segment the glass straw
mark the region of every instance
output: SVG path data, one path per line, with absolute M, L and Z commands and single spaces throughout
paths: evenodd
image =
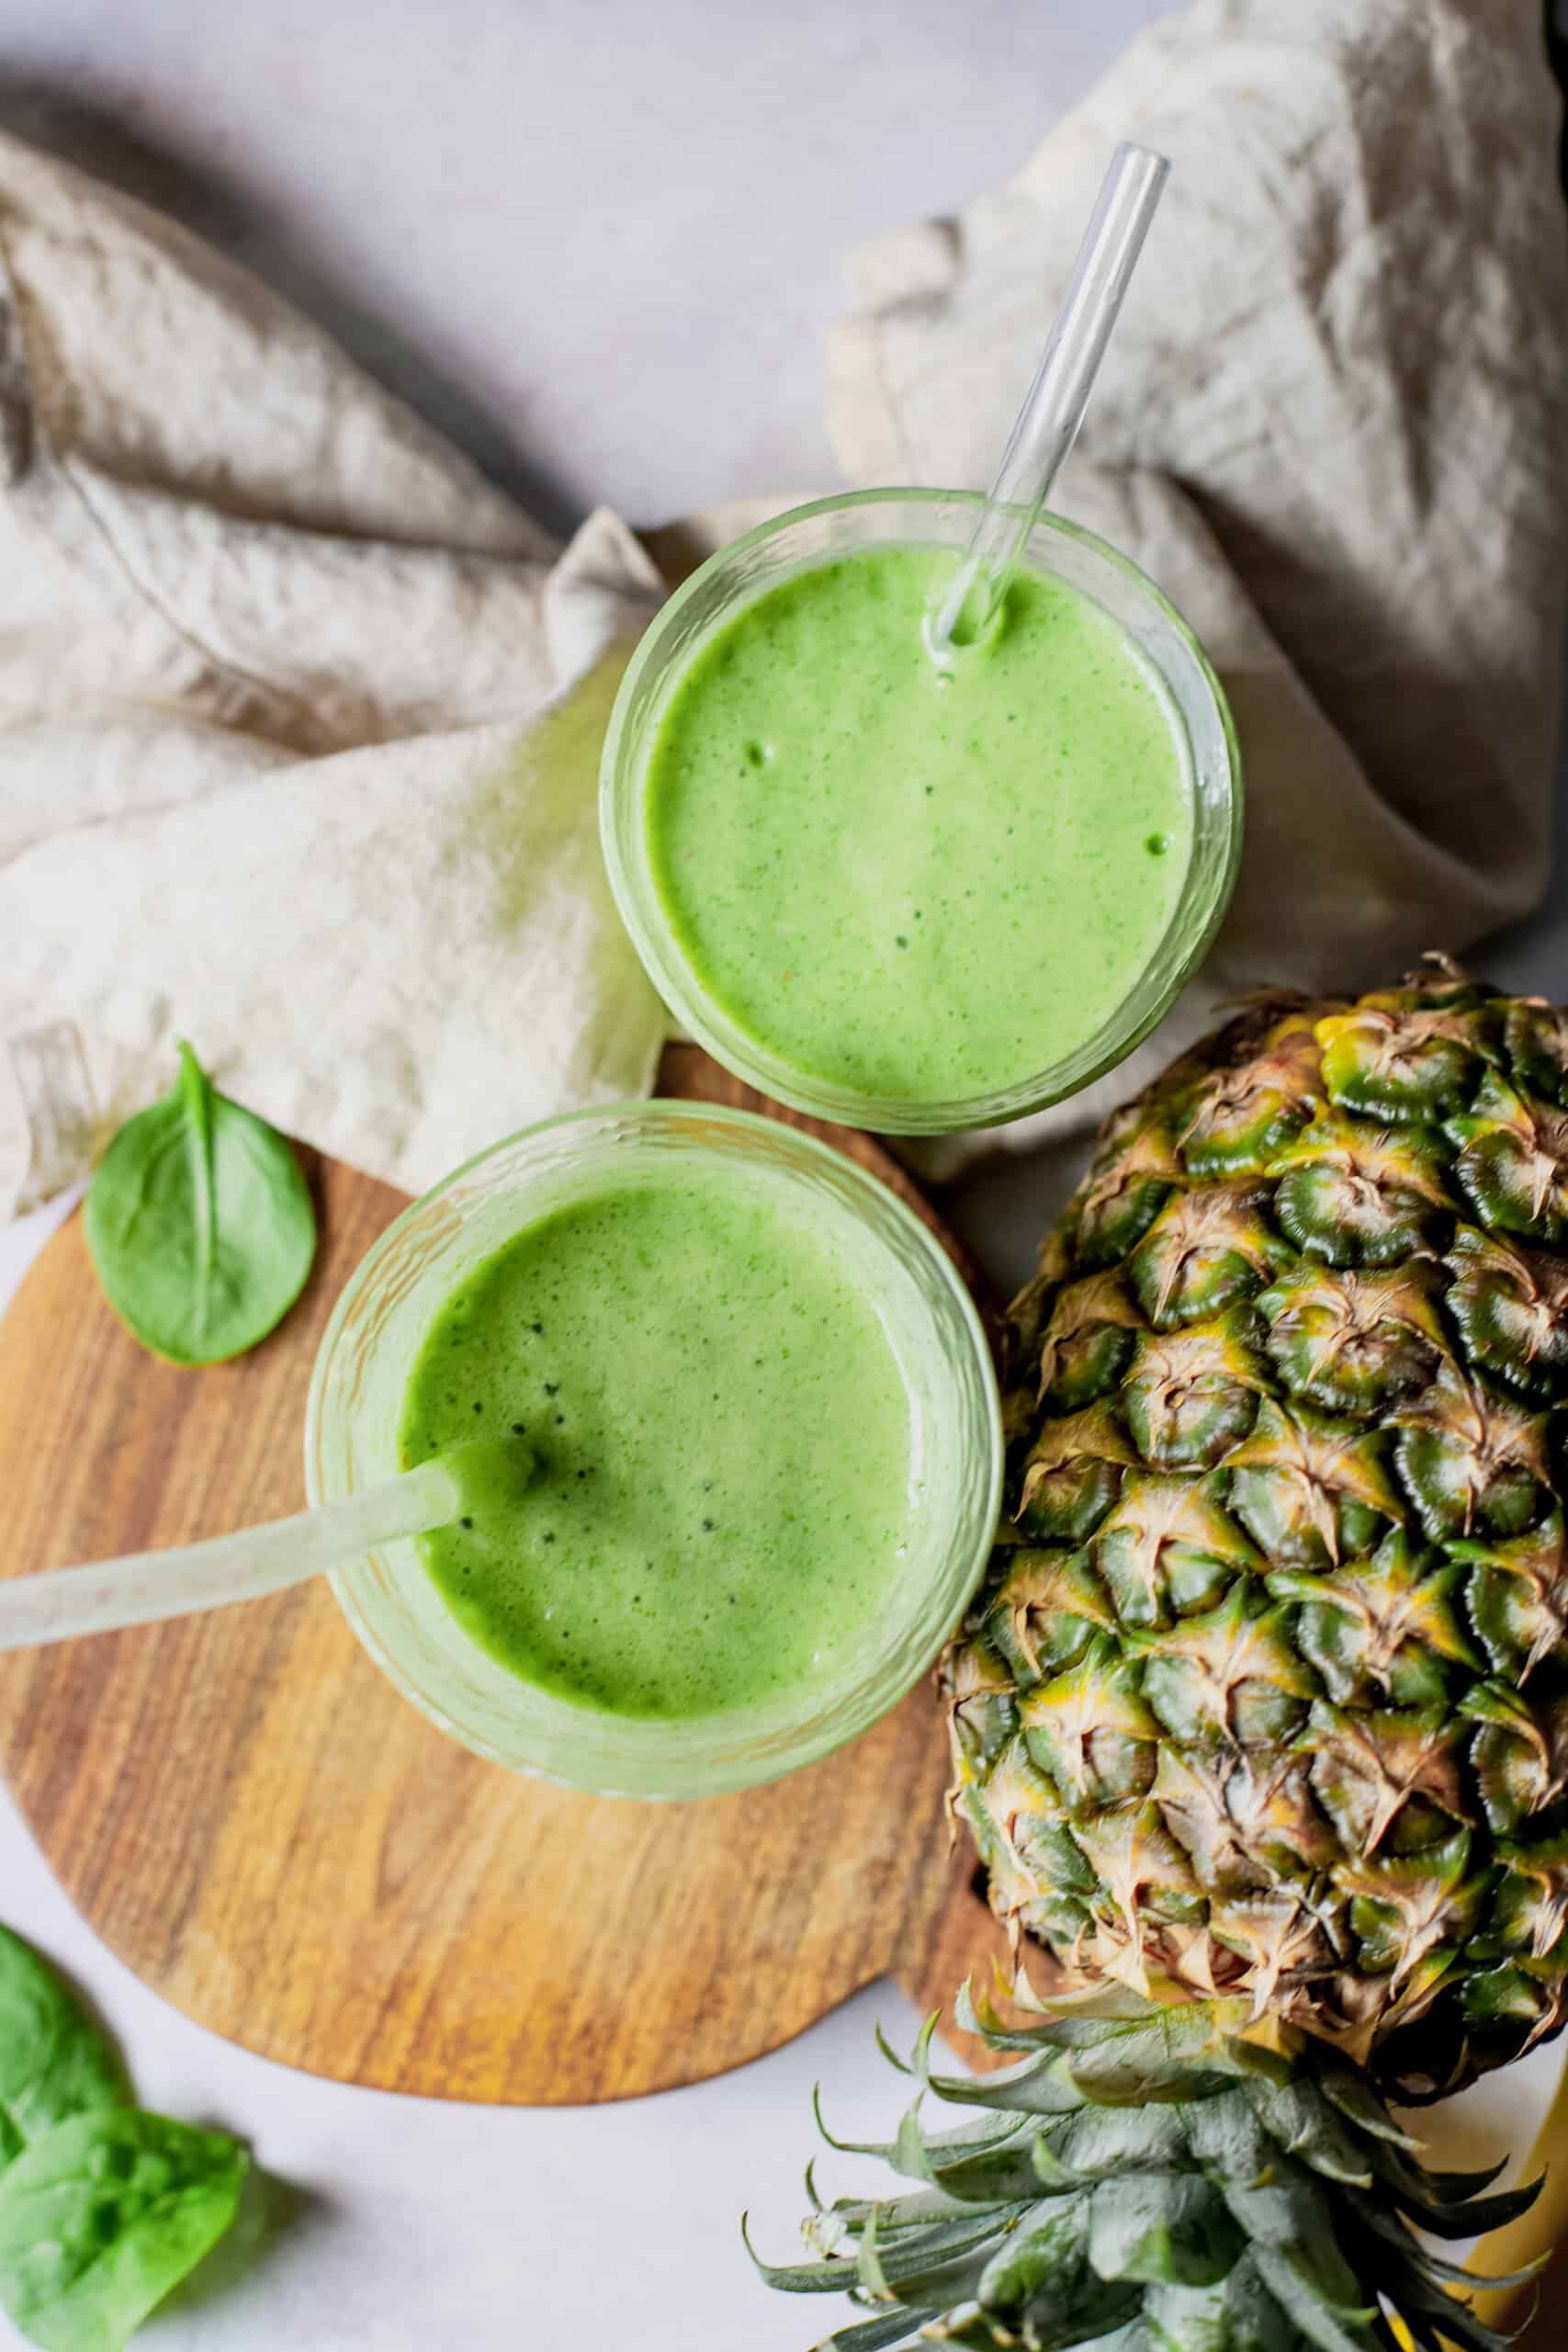
M 468 1508 L 465 1468 L 476 1462 L 500 1463 L 522 1488 L 536 1475 L 537 1460 L 525 1440 L 467 1441 L 387 1481 L 292 1517 L 190 1544 L 0 1580 L 0 1653 L 164 1620 L 262 1597 L 342 1566 L 385 1544 L 446 1526 Z
M 1012 571 L 1074 441 L 1169 169 L 1168 159 L 1145 147 L 1124 141 L 1117 147 L 1078 251 L 1066 292 L 967 549 L 927 631 L 928 645 L 940 662 L 983 635 L 1001 603 Z

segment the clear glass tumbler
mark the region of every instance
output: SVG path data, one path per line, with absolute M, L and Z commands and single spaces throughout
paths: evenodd
M 534 1128 L 486 1150 L 409 1208 L 366 1256 L 338 1303 L 315 1365 L 306 1417 L 306 1479 L 311 1505 L 332 1501 L 396 1473 L 398 1433 L 407 1374 L 434 1316 L 458 1282 L 522 1227 L 586 1191 L 649 1175 L 667 1182 L 718 1153 L 813 1219 L 863 1277 L 900 1367 L 911 1409 L 916 1470 L 930 1506 L 889 1592 L 873 1646 L 830 1661 L 809 1685 L 749 1708 L 677 1723 L 615 1716 L 554 1698 L 509 1674 L 458 1628 L 410 1540 L 388 1545 L 333 1577 L 336 1596 L 365 1646 L 403 1692 L 454 1737 L 495 1761 L 581 1789 L 631 1797 L 696 1798 L 771 1779 L 818 1758 L 868 1727 L 909 1690 L 954 1628 L 989 1555 L 999 1502 L 1002 1453 L 998 1399 L 987 1345 L 971 1298 L 941 1246 L 893 1193 L 841 1154 L 779 1123 L 706 1106 L 655 1102 L 574 1114 Z
M 716 553 L 659 610 L 624 675 L 602 759 L 601 820 L 604 855 L 618 907 L 647 971 L 674 1016 L 730 1071 L 775 1099 L 829 1120 L 888 1133 L 933 1134 L 1008 1122 L 1072 1094 L 1122 1060 L 1164 1015 L 1207 951 L 1230 898 L 1242 844 L 1240 757 L 1224 696 L 1196 638 L 1172 605 L 1126 557 L 1092 534 L 1048 514 L 1026 540 L 1022 561 L 1097 602 L 1133 640 L 1162 683 L 1186 752 L 1193 816 L 1193 845 L 1181 893 L 1168 926 L 1131 990 L 1101 1026 L 1069 1055 L 1003 1090 L 947 1101 L 881 1100 L 799 1069 L 746 1033 L 701 982 L 673 933 L 651 867 L 646 818 L 647 760 L 670 695 L 697 648 L 741 607 L 790 574 L 867 546 L 889 543 L 963 550 L 975 526 L 978 496 L 960 492 L 887 489 L 821 500 L 773 519 Z

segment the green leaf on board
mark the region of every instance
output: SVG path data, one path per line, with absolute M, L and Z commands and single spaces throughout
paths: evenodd
M 88 1250 L 109 1304 L 141 1344 L 172 1363 L 195 1366 L 227 1360 L 259 1343 L 279 1322 L 303 1289 L 316 1250 L 316 1222 L 309 1189 L 291 1146 L 265 1122 L 215 1091 L 188 1045 L 180 1043 L 181 1072 L 169 1094 L 130 1120 L 113 1138 L 89 1186 L 84 1219 Z

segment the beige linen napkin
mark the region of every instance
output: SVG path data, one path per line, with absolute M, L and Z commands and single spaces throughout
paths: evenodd
M 593 769 L 616 674 L 659 583 L 625 526 L 600 512 L 564 550 L 288 308 L 163 218 L 20 146 L 0 141 L 0 1215 L 71 1180 L 104 1125 L 167 1080 L 172 1036 L 190 1033 L 221 1082 L 298 1135 L 411 1188 L 528 1118 L 648 1085 L 663 1022 L 615 920 L 597 860 Z M 1235 909 L 1205 975 L 1131 1069 L 1006 1140 L 1077 1129 L 1238 989 L 1264 978 L 1342 982 L 1386 972 L 1433 942 L 1460 946 L 1533 903 L 1544 883 L 1568 436 L 1568 276 L 1552 162 L 1556 111 L 1533 9 L 1495 0 L 1202 0 L 1138 40 L 1017 178 L 951 221 L 888 239 L 855 258 L 858 311 L 830 346 L 832 425 L 855 481 L 982 481 L 1024 382 L 1111 142 L 1131 133 L 1168 151 L 1178 166 L 1062 503 L 1132 552 L 1189 614 L 1235 705 L 1248 775 L 1250 842 Z
M 1510 0 L 1202 0 L 1146 32 L 1013 180 L 948 221 L 891 236 L 854 257 L 859 312 L 830 343 L 831 420 L 840 460 L 853 480 L 983 484 L 1031 369 L 1111 144 L 1130 135 L 1170 155 L 1175 166 L 1072 465 L 1055 503 L 1134 554 L 1190 620 L 1220 673 L 1237 720 L 1247 785 L 1247 846 L 1232 911 L 1203 972 L 1142 1051 L 1093 1089 L 988 1139 L 1021 1148 L 1084 1130 L 1217 1019 L 1226 1000 L 1263 980 L 1330 987 L 1389 978 L 1430 945 L 1459 950 L 1536 904 L 1546 887 L 1568 508 L 1568 242 L 1554 163 L 1560 101 L 1546 68 L 1539 12 Z M 965 1137 L 927 1148 L 927 1169 L 948 1173 L 975 1146 Z
M 598 753 L 620 665 L 661 592 L 655 569 L 617 517 L 597 512 L 564 550 L 288 306 L 165 219 L 10 140 L 0 140 L 0 1208 L 28 1205 L 78 1173 L 94 1134 L 170 1081 L 172 1038 L 188 1033 L 219 1080 L 289 1131 L 412 1190 L 510 1128 L 570 1105 L 647 1090 L 664 1021 L 615 914 L 599 861 L 594 790 Z

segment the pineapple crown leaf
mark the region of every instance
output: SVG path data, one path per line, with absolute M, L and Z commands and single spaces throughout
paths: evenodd
M 1516 2188 L 1487 2195 L 1483 2193 L 1503 2168 L 1502 2165 L 1472 2174 L 1436 2174 L 1385 2148 L 1373 2156 L 1374 2167 L 1393 2205 L 1431 2233 L 1450 2240 L 1479 2236 L 1521 2217 L 1535 2202 L 1542 2185 L 1541 2177 Z
M 992 2051 L 1013 2051 L 1026 2057 L 1052 2053 L 1068 2045 L 1075 2007 L 1066 1997 L 1048 2006 L 1040 2001 L 1021 1972 L 1010 1980 L 1003 1975 L 998 1964 L 995 1970 L 998 1991 L 1020 2008 L 1047 2018 L 1047 2024 L 1023 2029 L 1004 2024 L 988 1995 L 976 1993 L 971 1980 L 966 1979 L 954 1998 L 954 2019 L 960 2030 L 982 2038 Z M 1107 1988 L 1097 1986 L 1093 1997 L 1103 1998 Z
M 877 2231 L 881 2208 L 874 2203 L 860 2234 L 855 2256 L 858 2278 L 863 2291 L 876 2301 L 890 2302 L 897 2300 L 879 2257 L 877 2244 Z M 931 2234 L 945 2241 L 946 2234 L 940 2228 Z
M 1371 2160 L 1360 2151 L 1320 2089 L 1308 2079 L 1297 2078 L 1283 2082 L 1258 2080 L 1248 2086 L 1251 2108 L 1269 2133 L 1288 2153 L 1307 2162 L 1314 2171 L 1345 2186 L 1371 2188 L 1374 2177 Z
M 1528 2210 L 1539 2185 L 1487 2194 L 1497 2172 L 1429 2172 L 1366 2077 L 1314 2038 L 1299 2037 L 1289 2057 L 1242 2040 L 1246 2003 L 1232 1998 L 1170 2008 L 1116 1987 L 1059 2002 L 1029 1996 L 1038 2021 L 1023 2031 L 989 2027 L 968 1992 L 964 2008 L 993 2049 L 1027 2047 L 999 2075 L 950 2081 L 931 2072 L 929 2033 L 922 2030 L 913 2068 L 923 2087 L 890 2144 L 835 2143 L 885 2158 L 922 2187 L 884 2200 L 839 2199 L 825 2215 L 814 2192 L 808 2244 L 821 2258 L 788 2266 L 756 2265 L 769 2283 L 796 2293 L 845 2292 L 875 2313 L 827 2339 L 840 2352 L 939 2342 L 986 2347 L 1079 2347 L 1079 2352 L 1201 2352 L 1222 2343 L 1329 2352 L 1390 2352 L 1396 2318 L 1421 2351 L 1502 2352 L 1506 2341 L 1447 2290 L 1461 2284 L 1521 2285 L 1534 2267 L 1494 2282 L 1474 2280 L 1415 2236 L 1475 2237 Z M 927 2133 L 919 2118 L 925 2096 L 991 2109 L 983 2121 L 949 2134 Z
M 1376 2306 L 1340 2306 L 1323 2299 L 1302 2258 L 1270 2247 L 1254 2247 L 1251 2259 L 1280 2312 L 1318 2352 L 1370 2352 L 1375 2339 L 1368 2333 L 1376 2317 Z
M 1317 2084 L 1325 2098 L 1361 2133 L 1382 2142 L 1408 2155 L 1418 2155 L 1421 2143 L 1393 2121 L 1385 2103 L 1364 2075 L 1348 2066 L 1320 2058 L 1315 2071 Z
M 930 2044 L 941 2013 L 933 2013 L 920 2031 L 908 2064 L 893 2058 L 900 2073 L 919 2078 L 923 2093 L 929 2091 L 951 2104 L 980 2104 L 994 2111 L 1015 2108 L 1025 2113 L 1057 2112 L 1061 2103 L 1059 2096 L 1050 2097 L 1048 2105 L 1038 2105 L 1037 2077 L 1055 2069 L 1055 2054 L 1045 2048 L 1021 2058 L 1012 2066 L 990 2076 L 983 2089 L 968 2078 L 942 2075 L 931 2072 Z M 877 2039 L 885 2055 L 894 2056 L 878 2030 Z M 980 2031 L 976 2021 L 968 2030 Z
M 1399 2222 L 1370 2201 L 1360 2209 L 1359 2225 L 1382 2240 L 1393 2252 L 1393 2258 L 1402 2269 L 1409 2264 L 1409 2237 Z M 1427 2278 L 1472 2290 L 1477 2283 L 1474 2273 L 1446 2259 L 1428 2247 L 1421 2253 L 1421 2267 Z M 1486 2283 L 1492 2289 L 1509 2289 L 1527 2284 L 1547 2267 L 1551 2255 L 1544 2254 L 1514 2272 L 1490 2274 Z
M 960 1985 L 953 1998 L 953 2012 L 956 2024 L 961 2030 L 973 2034 L 979 2034 L 982 2030 L 976 2012 L 972 1980 L 966 1976 Z
M 916 2322 L 917 2315 L 900 2312 L 865 2322 L 820 2340 L 814 2352 L 885 2352 L 885 2348 L 909 2341 L 909 2329 Z
M 829 2263 L 773 2265 L 765 2261 L 756 2251 L 750 2235 L 750 2211 L 741 2214 L 740 2232 L 743 2246 L 761 2279 L 771 2288 L 793 2293 L 842 2290 L 845 2283 L 843 2263 Z
M 1427 2352 L 1439 2352 L 1444 2344 L 1459 2345 L 1467 2352 L 1506 2352 L 1509 2339 L 1484 2324 L 1466 2304 L 1447 2294 L 1439 2285 L 1427 2286 L 1417 2278 L 1408 2286 L 1401 2315 L 1416 2342 Z
M 909 2064 L 906 2066 L 894 2060 L 900 2071 L 912 2075 L 920 2085 L 923 2091 L 930 2084 L 931 2044 L 940 2021 L 940 2010 L 933 2010 L 924 2019 L 918 2034 Z M 892 2054 L 879 2032 L 878 2038 L 885 2052 Z
M 880 2053 L 896 2071 L 907 2076 L 919 2073 L 924 2079 L 919 2061 L 929 2048 L 930 2037 L 937 2020 L 935 2013 L 923 2029 L 915 2049 L 915 2063 L 905 2062 L 890 2045 L 880 2021 L 874 2027 L 874 2039 Z

